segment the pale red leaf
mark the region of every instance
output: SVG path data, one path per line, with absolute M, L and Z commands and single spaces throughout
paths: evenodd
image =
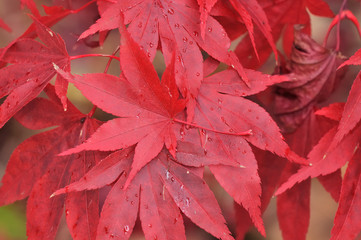
M 129 187 L 125 191 L 124 185 L 125 179 L 125 175 L 122 175 L 117 181 L 112 188 L 105 201 L 101 214 L 101 216 L 97 230 L 97 238 L 95 238 L 99 240 L 116 239 L 129 239 L 134 227 L 138 212 L 139 204 L 139 200 L 140 188 L 139 183 L 131 183 Z
M 303 162 L 303 160 L 293 154 L 285 142 L 284 142 L 277 126 L 265 110 L 256 104 L 244 98 L 221 94 L 213 90 L 206 88 L 202 88 L 198 98 L 198 107 L 195 121 L 200 125 L 211 129 L 215 129 L 229 134 L 244 133 L 244 139 L 261 149 L 268 150 L 275 153 L 280 156 L 287 157 L 297 162 Z
M 334 221 L 334 225 L 331 232 L 331 240 L 342 239 L 355 239 L 359 233 L 361 229 L 361 224 L 359 216 L 359 210 L 361 206 L 361 166 L 360 162 L 361 153 L 358 149 L 356 153 L 351 161 L 350 161 L 343 180 L 340 198 L 339 205 Z
M 183 213 L 199 226 L 216 237 L 223 239 L 234 239 L 229 235 L 230 233 L 226 225 L 217 201 L 209 188 L 204 181 L 186 168 L 171 161 L 165 161 L 160 159 L 155 162 L 157 171 L 170 195 L 171 195 L 177 205 Z
M 131 162 L 134 156 L 132 147 L 127 149 L 116 151 L 100 161 L 100 162 L 89 171 L 81 178 L 77 181 L 69 185 L 64 188 L 58 190 L 51 195 L 54 196 L 61 194 L 70 192 L 97 189 L 110 184 L 114 182 L 121 174 L 127 174 L 130 168 Z
M 164 239 L 177 240 L 186 239 L 182 215 L 181 214 L 177 206 L 168 192 L 165 188 L 157 173 L 157 169 L 156 163 L 152 162 L 145 167 L 140 174 L 142 174 L 142 180 L 140 194 L 140 205 L 139 214 L 142 226 L 146 239 Z
M 349 95 L 342 114 L 342 117 L 339 124 L 337 132 L 330 147 L 332 148 L 338 145 L 343 138 L 345 138 L 347 134 L 355 128 L 361 118 L 360 103 L 361 105 L 361 74 L 359 73 L 354 81 L 354 82 L 349 93 Z
M 63 213 L 64 202 L 65 196 L 58 196 L 53 198 L 49 198 L 52 192 L 53 192 L 59 187 L 57 186 L 66 184 L 66 179 L 71 176 L 65 170 L 68 161 L 63 161 L 56 164 L 56 167 L 53 166 L 34 186 L 27 202 L 27 235 L 29 240 L 43 239 L 48 240 L 54 239 L 59 225 L 60 219 Z
M 338 67 L 338 69 L 341 68 L 346 65 L 360 65 L 361 63 L 361 49 L 359 49 L 356 53 L 343 63 Z
M 32 0 L 20 0 L 21 6 L 23 9 L 26 6 L 36 18 L 39 18 L 40 16 L 40 14 L 34 1 Z
M 345 103 L 333 103 L 328 106 L 318 110 L 314 113 L 317 115 L 323 116 L 336 121 L 340 121 L 342 117 L 342 114 L 344 109 Z
M 228 94 L 236 96 L 242 96 L 242 97 L 256 94 L 265 90 L 269 86 L 279 83 L 290 81 L 289 77 L 285 75 L 273 75 L 263 74 L 260 72 L 249 69 L 245 69 L 245 72 L 249 81 L 246 83 L 242 81 L 240 77 L 235 70 L 231 69 L 225 70 L 210 76 L 204 79 L 202 83 L 202 88 L 211 90 L 215 90 L 219 92 Z
M 265 235 L 265 231 L 262 220 L 260 207 L 261 203 L 260 197 L 261 193 L 261 185 L 257 170 L 257 162 L 253 154 L 251 149 L 245 141 L 243 142 L 236 138 L 233 138 L 233 141 L 229 141 L 224 140 L 224 142 L 229 144 L 222 147 L 228 147 L 228 154 L 232 155 L 233 158 L 237 160 L 240 166 L 236 167 L 220 165 L 210 166 L 210 169 L 219 183 L 232 197 L 236 202 L 244 207 L 249 213 L 253 222 L 262 235 Z M 219 155 L 225 158 L 229 157 L 224 154 L 225 156 Z M 245 149 L 243 151 L 239 148 Z M 210 148 L 209 152 L 211 152 Z M 238 190 L 242 189 L 242 191 Z
M 358 148 L 358 141 L 360 134 L 360 130 L 356 129 L 350 134 L 339 144 L 337 148 L 330 149 L 329 147 L 336 133 L 336 128 L 332 128 L 329 132 L 324 135 L 320 141 L 312 150 L 309 154 L 308 158 L 310 162 L 310 166 L 305 166 L 299 169 L 298 172 L 291 176 L 286 183 L 282 184 L 276 193 L 278 195 L 282 193 L 293 186 L 297 183 L 301 182 L 309 178 L 309 177 L 313 178 L 322 175 L 327 175 L 334 172 L 342 167 L 345 163 L 351 159 L 354 153 Z
M 283 239 L 288 240 L 305 240 L 308 228 L 310 215 L 310 187 L 311 183 L 310 179 L 305 181 L 296 185 L 291 189 L 283 193 L 277 197 L 277 213 L 278 219 L 282 233 Z

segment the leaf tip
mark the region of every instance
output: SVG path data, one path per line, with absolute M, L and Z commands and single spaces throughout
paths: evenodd
M 53 62 L 52 62 L 54 69 L 57 71 L 60 69 L 58 65 L 57 65 Z

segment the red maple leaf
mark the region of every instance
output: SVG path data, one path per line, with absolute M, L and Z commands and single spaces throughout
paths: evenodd
M 44 45 L 32 39 L 25 38 L 19 39 L 8 48 L 3 56 L 2 61 L 10 63 L 10 65 L 0 69 L 0 97 L 8 96 L 0 108 L 0 128 L 17 112 L 38 95 L 46 86 L 56 73 L 52 63 L 55 63 L 66 71 L 70 71 L 70 59 L 65 47 L 65 43 L 61 37 L 38 21 L 34 19 L 37 34 Z M 61 99 L 66 109 L 66 101 L 67 83 L 63 78 L 58 76 L 55 84 L 55 88 L 58 95 Z
M 84 141 L 100 126 L 101 122 L 79 112 L 72 104 L 68 104 L 68 111 L 64 113 L 62 106 L 53 89 L 48 86 L 46 90 L 50 100 L 39 98 L 33 100 L 16 115 L 17 120 L 27 127 L 33 129 L 39 129 L 59 125 L 57 128 L 32 136 L 17 147 L 11 157 L 2 181 L 0 192 L 2 197 L 0 204 L 5 205 L 29 196 L 27 204 L 27 234 L 30 239 L 54 239 L 65 204 L 66 219 L 71 233 L 74 239 L 94 239 L 99 216 L 99 197 L 97 191 L 86 191 L 69 194 L 64 196 L 49 198 L 54 191 L 79 179 L 105 155 L 98 153 L 83 153 L 71 156 L 61 157 L 56 155 L 67 149 L 75 146 Z
M 330 17 L 334 15 L 325 1 L 317 0 L 296 0 L 278 1 L 276 2 L 272 0 L 260 0 L 259 3 L 262 7 L 268 19 L 274 41 L 276 41 L 283 35 L 283 47 L 288 56 L 290 54 L 293 41 L 294 31 L 294 25 L 299 24 L 303 25 L 302 31 L 305 33 L 310 34 L 311 30 L 310 23 L 310 18 L 306 9 L 309 9 L 311 13 L 321 16 Z M 256 69 L 264 63 L 268 58 L 272 50 L 268 42 L 264 36 L 264 33 L 257 29 L 256 29 L 254 33 L 255 44 L 260 54 L 258 59 L 257 57 L 252 49 L 253 44 L 250 38 L 245 38 L 240 42 L 235 51 L 235 52 L 244 66 L 249 68 Z M 223 26 L 227 29 L 227 26 Z
M 179 128 L 173 118 L 186 107 L 184 100 L 178 99 L 179 95 L 174 79 L 174 57 L 172 64 L 167 68 L 160 82 L 153 66 L 145 54 L 128 34 L 123 26 L 122 47 L 120 51 L 120 58 L 124 75 L 120 78 L 105 74 L 89 74 L 81 76 L 73 76 L 62 71 L 55 65 L 56 69 L 67 79 L 72 82 L 92 101 L 98 106 L 108 112 L 121 117 L 110 121 L 103 125 L 88 141 L 74 149 L 63 154 L 68 154 L 78 152 L 84 150 L 114 150 L 124 148 L 136 144 L 134 160 L 129 180 L 130 181 L 141 168 L 158 155 L 164 145 L 174 156 L 176 147 L 176 142 L 175 133 Z
M 121 21 L 120 12 L 124 15 L 125 23 L 129 25 L 128 29 L 133 38 L 140 46 L 146 54 L 146 56 L 152 60 L 156 54 L 157 47 L 161 45 L 162 50 L 167 66 L 170 63 L 174 52 L 176 56 L 175 66 L 176 74 L 176 82 L 179 89 L 183 96 L 187 98 L 187 103 L 188 119 L 191 120 L 193 116 L 194 104 L 194 100 L 198 93 L 203 75 L 202 63 L 203 59 L 200 48 L 216 59 L 225 63 L 233 67 L 246 79 L 242 67 L 233 52 L 227 52 L 230 45 L 230 40 L 222 27 L 213 17 L 209 16 L 206 23 L 206 28 L 204 37 L 201 36 L 201 26 L 199 23 L 200 16 L 196 2 L 188 0 L 180 2 L 176 2 L 165 0 L 159 1 L 144 0 L 140 1 L 117 1 L 115 4 L 107 5 L 107 9 L 103 11 L 100 19 L 79 37 L 80 39 L 100 31 L 102 31 L 118 28 Z

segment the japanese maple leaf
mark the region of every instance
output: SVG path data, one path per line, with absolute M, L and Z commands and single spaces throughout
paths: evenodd
M 355 153 L 353 157 L 350 161 L 343 180 L 339 204 L 334 221 L 334 225 L 331 232 L 331 240 L 342 239 L 344 238 L 355 239 L 361 230 L 360 226 L 361 226 L 360 220 L 357 213 L 358 213 L 361 206 L 360 185 L 361 187 L 361 165 L 359 161 L 361 156 L 360 153 L 360 149 L 358 148 Z
M 305 239 L 308 229 L 310 214 L 310 198 L 311 180 L 307 178 L 305 180 L 289 189 L 285 192 L 277 196 L 277 213 L 281 230 L 284 239 Z M 324 118 L 318 117 L 311 113 L 296 131 L 291 134 L 286 135 L 287 143 L 290 145 L 291 149 L 302 156 L 307 156 L 313 146 L 317 145 L 320 138 L 337 124 Z M 318 178 L 324 187 L 336 201 L 338 201 L 341 184 L 341 177 L 340 172 L 335 169 Z M 287 182 L 289 178 L 301 168 L 305 167 L 303 166 L 287 163 L 283 170 L 280 183 Z M 290 223 L 297 219 L 298 225 L 296 226 Z
M 192 120 L 195 101 L 203 76 L 203 72 L 202 65 L 203 59 L 200 48 L 216 59 L 234 67 L 242 76 L 246 78 L 243 73 L 243 69 L 237 58 L 232 52 L 227 52 L 230 45 L 230 40 L 221 25 L 211 16 L 207 17 L 206 29 L 204 37 L 201 36 L 201 28 L 199 23 L 200 15 L 196 2 L 190 0 L 184 1 L 173 1 L 163 0 L 159 1 L 147 0 L 118 1 L 106 9 L 99 20 L 80 36 L 80 39 L 100 31 L 109 30 L 119 27 L 120 19 L 120 12 L 124 13 L 125 23 L 129 25 L 128 29 L 134 39 L 141 47 L 146 54 L 151 60 L 154 58 L 158 45 L 161 45 L 162 50 L 167 66 L 170 63 L 174 52 L 176 56 L 175 70 L 176 72 L 176 83 L 183 96 L 188 99 L 187 105 L 188 119 Z
M 266 14 L 274 41 L 277 41 L 283 34 L 283 47 L 288 56 L 290 54 L 293 40 L 294 33 L 293 24 L 301 24 L 305 27 L 301 30 L 305 33 L 310 34 L 311 30 L 310 25 L 310 19 L 306 9 L 309 9 L 312 14 L 327 17 L 333 17 L 333 14 L 328 5 L 323 0 L 299 0 L 295 1 L 291 0 L 282 1 L 264 0 L 260 0 L 259 3 Z M 250 38 L 245 38 L 240 42 L 235 51 L 235 52 L 244 66 L 250 68 L 255 69 L 261 66 L 268 58 L 272 51 L 272 49 L 269 44 L 269 41 L 265 38 L 264 33 L 257 29 L 255 29 L 254 34 L 255 43 L 252 42 Z M 255 44 L 259 54 L 258 59 L 251 47 Z M 227 30 L 232 27 L 232 25 L 228 26 L 224 25 Z
M 97 191 L 83 191 L 62 196 L 49 198 L 54 191 L 79 179 L 105 155 L 98 153 L 85 153 L 63 157 L 56 156 L 61 152 L 82 142 L 100 126 L 101 122 L 81 113 L 72 105 L 68 103 L 68 111 L 64 112 L 61 104 L 53 90 L 47 86 L 47 92 L 50 99 L 37 98 L 32 101 L 15 116 L 26 127 L 33 129 L 40 129 L 56 125 L 60 127 L 33 136 L 26 140 L 17 147 L 9 160 L 0 191 L 0 204 L 5 205 L 24 198 L 29 197 L 27 204 L 27 234 L 30 239 L 54 239 L 65 206 L 65 215 L 70 232 L 74 239 L 94 239 L 99 217 L 99 197 Z
M 278 128 L 269 115 L 258 105 L 239 96 L 253 95 L 263 90 L 270 85 L 289 80 L 286 76 L 271 76 L 259 73 L 252 70 L 245 70 L 249 80 L 250 87 L 243 83 L 235 70 L 226 70 L 210 76 L 204 79 L 197 100 L 197 107 L 194 121 L 202 128 L 195 135 L 191 128 L 183 127 L 180 131 L 178 148 L 176 160 L 185 165 L 196 164 L 193 166 L 202 166 L 206 163 L 222 187 L 232 196 L 234 200 L 248 211 L 254 224 L 262 234 L 265 234 L 260 209 L 260 198 L 261 190 L 260 181 L 257 170 L 257 163 L 250 146 L 249 142 L 260 148 L 275 152 L 281 156 L 286 156 L 295 161 L 303 162 L 291 153 L 287 145 L 283 140 Z M 207 60 L 204 69 L 204 73 L 211 73 L 215 66 Z M 247 189 L 245 194 L 241 193 L 236 189 Z M 267 131 L 261 126 L 267 122 Z M 243 136 L 238 136 L 244 132 Z M 218 159 L 218 163 L 213 159 Z M 192 149 L 200 149 L 195 151 Z
M 344 178 L 342 182 L 341 192 L 339 198 L 339 207 L 335 219 L 331 239 L 339 239 L 346 236 L 352 240 L 360 231 L 359 222 L 355 217 L 353 213 L 358 207 L 360 203 L 358 195 L 359 195 L 359 154 L 360 132 L 359 128 L 356 128 L 343 138 L 336 148 L 330 149 L 330 144 L 333 140 L 337 131 L 337 127 L 334 127 L 326 133 L 315 147 L 311 151 L 308 156 L 308 157 L 313 166 L 307 167 L 302 167 L 294 174 L 277 190 L 276 194 L 281 194 L 289 188 L 300 182 L 302 183 L 311 177 L 311 178 L 324 176 L 338 170 L 349 161 L 349 164 Z M 339 111 L 339 106 L 333 105 L 326 109 L 323 109 L 320 113 L 325 116 L 330 116 L 335 119 L 341 119 L 341 112 L 335 114 L 335 111 Z
M 201 169 L 187 168 L 175 162 L 171 155 L 163 151 L 152 161 L 142 168 L 127 188 L 125 186 L 133 157 L 134 151 L 131 148 L 115 152 L 102 161 L 77 182 L 57 191 L 55 195 L 77 191 L 95 189 L 116 181 L 104 204 L 97 232 L 97 239 L 110 239 L 114 238 L 129 239 L 139 212 L 140 219 L 146 239 L 185 239 L 183 219 L 179 209 L 196 224 L 218 238 L 227 239 L 232 239 L 226 225 L 217 202 L 213 194 L 199 175 L 203 175 Z
M 125 27 L 123 27 L 122 34 L 122 46 L 120 52 L 120 59 L 124 76 L 118 77 L 105 74 L 88 74 L 81 76 L 73 76 L 60 70 L 56 67 L 63 76 L 81 90 L 84 95 L 102 109 L 117 116 L 122 117 L 110 121 L 105 124 L 85 143 L 63 154 L 69 154 L 86 150 L 101 150 L 103 151 L 121 149 L 136 144 L 134 160 L 129 179 L 129 182 L 141 168 L 158 155 L 164 144 L 174 156 L 176 148 L 176 143 L 175 132 L 178 128 L 173 118 L 185 108 L 185 101 L 178 99 L 179 93 L 174 81 L 174 63 L 167 67 L 161 82 L 152 64 L 143 52 L 126 31 Z
M 216 4 L 217 1 L 211 0 L 212 1 L 198 1 L 200 6 L 201 20 L 202 33 L 203 33 L 206 20 L 210 12 L 216 15 L 214 16 L 219 16 L 231 18 L 233 14 L 229 11 L 227 11 L 227 7 L 232 6 L 238 14 L 240 19 L 241 19 L 247 30 L 254 50 L 258 59 L 258 54 L 257 47 L 255 43 L 254 32 L 254 22 L 259 29 L 267 40 L 276 55 L 277 55 L 277 51 L 273 39 L 270 26 L 267 18 L 265 13 L 262 8 L 256 0 L 246 1 L 241 0 L 237 0 L 225 1 L 219 1 L 217 5 Z M 215 6 L 216 10 L 212 11 L 210 10 Z
M 278 85 L 273 103 L 273 111 L 282 129 L 286 132 L 291 132 L 296 130 L 297 128 L 309 115 L 313 111 L 313 107 L 327 99 L 336 87 L 344 72 L 340 72 L 336 73 L 336 69 L 343 60 L 343 57 L 337 52 L 323 47 L 317 43 L 307 35 L 303 33 L 297 28 L 295 32 L 294 42 L 290 59 L 287 66 L 282 71 L 289 72 L 288 76 L 292 79 L 292 81 L 284 83 Z
M 34 19 L 37 35 L 44 44 L 38 42 L 32 39 L 19 39 L 8 48 L 1 61 L 10 63 L 10 65 L 0 69 L 0 97 L 8 96 L 0 108 L 0 128 L 16 113 L 39 94 L 56 74 L 52 63 L 55 63 L 66 71 L 70 71 L 70 62 L 63 39 L 53 31 Z M 64 106 L 66 106 L 66 102 L 67 82 L 62 78 L 58 76 L 55 85 L 58 96 L 62 99 Z
M 359 73 L 354 81 L 351 89 L 346 103 L 344 109 L 340 123 L 338 127 L 338 131 L 336 134 L 331 147 L 335 147 L 350 131 L 354 129 L 361 119 L 361 115 L 359 110 L 361 102 L 361 94 L 360 90 L 361 84 L 361 73 Z M 361 52 L 359 49 L 352 57 L 341 65 L 340 68 L 345 65 L 352 65 L 350 64 L 359 65 L 360 63 L 360 56 Z
M 307 179 L 329 174 L 339 169 L 349 161 L 353 156 L 359 146 L 360 130 L 356 128 L 352 131 L 338 144 L 337 148 L 330 148 L 330 144 L 331 144 L 337 132 L 337 127 L 333 127 L 322 137 L 318 143 L 307 156 L 312 166 L 306 166 L 301 168 L 293 175 L 277 190 L 277 194 L 280 194 L 294 185 Z M 327 115 L 336 116 L 332 111 L 339 110 L 339 106 L 333 105 L 328 111 Z M 324 113 L 320 112 L 325 115 L 327 110 L 323 110 Z

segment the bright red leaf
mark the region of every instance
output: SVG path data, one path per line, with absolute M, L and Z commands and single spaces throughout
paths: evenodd
M 133 38 L 140 46 L 146 54 L 148 58 L 153 59 L 158 46 L 161 45 L 163 54 L 167 65 L 169 65 L 174 53 L 176 54 L 175 69 L 175 75 L 177 84 L 183 96 L 188 99 L 188 119 L 192 119 L 195 101 L 203 76 L 202 64 L 203 59 L 200 48 L 216 59 L 225 63 L 233 67 L 246 79 L 243 69 L 234 53 L 228 51 L 230 44 L 230 40 L 221 25 L 211 16 L 207 17 L 205 36 L 201 37 L 201 26 L 199 23 L 200 16 L 197 4 L 191 0 L 183 1 L 168 1 L 166 0 L 155 2 L 148 0 L 142 1 L 118 1 L 106 9 L 99 20 L 80 36 L 81 39 L 97 32 L 117 28 L 121 22 L 120 13 L 124 14 L 125 23 L 129 25 L 128 29 Z
M 334 221 L 334 225 L 331 234 L 331 238 L 332 240 L 348 238 L 349 239 L 355 239 L 360 231 L 361 227 L 360 218 L 358 217 L 358 213 L 360 208 L 361 200 L 361 165 L 359 161 L 361 156 L 359 148 L 349 163 L 342 185 L 340 200 L 339 205 Z
M 81 76 L 73 76 L 64 72 L 59 69 L 58 70 L 65 78 L 72 82 L 92 101 L 104 110 L 121 117 L 108 122 L 101 127 L 88 141 L 74 149 L 63 154 L 69 154 L 86 150 L 100 150 L 104 151 L 124 148 L 136 144 L 134 160 L 129 180 L 130 181 L 141 168 L 159 154 L 165 144 L 169 151 L 174 155 L 176 147 L 175 131 L 178 128 L 173 119 L 184 107 L 184 101 L 178 99 L 178 91 L 174 84 L 174 75 L 172 70 L 174 66 L 170 65 L 163 76 L 161 83 L 151 63 L 146 56 L 144 52 L 140 50 L 139 46 L 133 41 L 124 28 L 123 33 L 122 44 L 120 59 L 125 77 L 119 78 L 105 74 L 92 74 Z

